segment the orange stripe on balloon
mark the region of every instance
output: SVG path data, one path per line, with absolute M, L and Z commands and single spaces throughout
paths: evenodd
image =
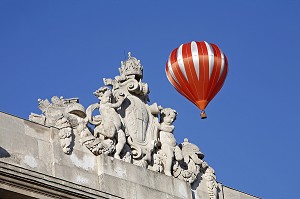
M 220 90 L 224 84 L 226 78 L 228 73 L 228 61 L 226 56 L 225 55 L 224 53 L 224 57 L 225 61 L 223 73 L 222 72 L 220 79 L 219 77 L 219 81 L 218 81 L 216 86 L 215 87 L 215 88 L 211 94 L 208 98 L 209 101 L 213 99 Z
M 198 90 L 199 95 L 199 99 L 203 99 L 204 97 L 204 91 L 203 93 L 204 85 L 204 78 L 203 74 L 205 71 L 203 59 L 201 56 L 201 55 L 203 52 L 203 51 L 202 47 L 201 42 L 196 42 L 197 47 L 198 51 L 199 68 L 199 72 L 200 76 L 199 77 L 199 81 L 198 81 L 199 83 L 197 88 Z
M 196 99 L 200 98 L 199 97 L 197 86 L 198 80 L 192 56 L 191 43 L 190 43 L 183 45 L 182 52 L 183 50 L 183 57 L 185 69 L 191 86 L 191 92 L 195 94 Z M 193 103 L 195 103 L 194 101 Z
M 208 52 L 205 42 L 197 42 L 199 54 L 200 66 L 200 75 L 201 73 L 200 80 L 200 84 L 199 89 L 202 93 L 202 97 L 199 99 L 197 100 L 199 101 L 198 104 L 202 107 L 198 107 L 202 110 L 204 110 L 207 105 L 207 102 L 204 101 L 207 99 L 207 90 L 209 82 L 209 65 Z
M 188 93 L 192 94 L 190 96 L 192 103 L 196 99 L 195 95 L 190 91 L 192 91 L 191 87 L 187 81 L 182 73 L 178 64 L 177 55 L 178 48 L 172 51 L 170 58 L 171 66 L 175 76 L 178 81 L 180 85 L 180 91 L 181 89 L 184 93 Z
M 209 85 L 208 90 L 208 96 L 210 96 L 213 91 L 214 91 L 218 81 L 220 72 L 221 70 L 222 59 L 221 56 L 221 52 L 217 46 L 213 44 L 209 44 L 211 45 L 214 52 L 214 64 L 212 74 L 211 76 Z
M 181 91 L 179 92 L 181 93 L 185 93 L 185 95 L 189 96 L 188 98 L 189 100 L 193 100 L 193 96 L 189 89 L 184 87 L 186 86 L 184 84 L 182 81 L 179 80 L 182 80 L 177 78 L 179 77 L 176 77 L 176 75 L 174 71 L 174 62 L 177 62 L 177 49 L 175 49 L 171 54 L 169 59 L 170 61 L 170 66 L 172 69 L 174 75 L 178 82 L 176 82 L 177 86 L 177 90 Z M 178 69 L 177 67 L 177 72 L 181 72 L 181 70 L 180 70 L 178 65 L 177 64 Z M 173 59 L 173 63 L 172 61 Z
M 178 92 L 184 96 L 189 100 L 191 101 L 192 100 L 191 98 L 191 94 L 189 93 L 185 93 L 182 89 L 181 91 L 181 86 L 174 80 L 169 71 L 168 62 L 166 65 L 166 72 L 168 79 L 170 82 Z

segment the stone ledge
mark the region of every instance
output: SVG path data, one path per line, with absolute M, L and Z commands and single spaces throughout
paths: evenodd
M 99 177 L 99 181 L 104 183 L 100 183 L 100 190 L 106 192 L 118 195 L 119 196 L 130 199 L 157 199 L 162 198 L 162 199 L 166 198 L 171 199 L 192 199 L 191 194 L 187 196 L 182 194 L 181 196 L 170 193 L 163 192 L 146 186 L 128 181 L 120 178 L 105 174 L 101 174 Z
M 184 181 L 154 171 L 128 163 L 108 156 L 100 155 L 97 160 L 98 162 L 98 175 L 111 176 L 111 178 L 117 178 L 115 179 L 126 181 L 137 186 L 146 187 L 152 190 L 156 190 L 159 193 L 163 193 L 173 197 L 187 198 L 191 198 L 192 194 L 191 188 L 190 184 Z
M 223 188 L 224 199 L 228 198 L 245 199 L 262 199 L 262 198 L 246 193 L 235 189 L 224 185 L 223 186 L 222 184 Z
M 93 189 L 70 182 L 50 176 L 49 176 L 36 172 L 6 163 L 0 161 L 0 189 L 10 190 L 13 186 L 14 191 L 25 195 L 40 198 L 70 198 L 74 199 L 89 198 L 122 198 L 117 196 L 97 190 Z

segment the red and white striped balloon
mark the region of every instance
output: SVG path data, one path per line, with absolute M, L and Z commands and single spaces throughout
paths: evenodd
M 193 41 L 192 42 L 180 45 L 180 46 L 172 51 L 166 64 L 166 73 L 169 81 L 174 86 L 176 90 L 196 105 L 201 111 L 202 118 L 206 118 L 204 110 L 210 101 L 212 100 L 222 87 L 226 78 L 228 71 L 228 61 L 224 53 L 220 50 L 218 46 L 214 44 L 210 44 L 204 41 L 199 42 Z

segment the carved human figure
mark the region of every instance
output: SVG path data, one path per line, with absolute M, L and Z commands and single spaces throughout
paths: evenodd
M 165 153 L 166 157 L 166 162 L 164 166 L 164 173 L 169 176 L 172 176 L 171 171 L 172 163 L 174 156 L 174 152 L 176 145 L 176 140 L 173 134 L 174 128 L 176 128 L 172 124 L 176 119 L 177 113 L 176 111 L 170 108 L 165 108 L 161 110 L 161 117 L 160 115 L 161 122 L 158 127 L 159 131 L 160 129 L 159 135 L 159 139 L 161 143 L 161 150 Z
M 208 191 L 210 198 L 211 199 L 218 199 L 218 189 L 217 189 L 218 187 L 215 174 L 214 169 L 210 167 L 208 167 L 205 172 L 204 175 L 204 177 L 207 181 L 207 185 Z
M 112 138 L 117 137 L 116 151 L 114 155 L 114 157 L 120 159 L 120 153 L 122 150 L 126 141 L 125 133 L 122 129 L 122 125 L 121 120 L 116 110 L 118 108 L 121 106 L 125 98 L 125 94 L 119 93 L 118 100 L 116 103 L 112 103 L 112 91 L 107 87 L 102 87 L 100 88 L 94 92 L 95 96 L 97 96 L 100 101 L 96 106 L 95 108 L 98 108 L 101 115 L 100 121 L 101 119 L 101 121 L 100 125 L 96 126 L 94 130 L 94 135 L 97 137 L 103 136 L 108 138 Z

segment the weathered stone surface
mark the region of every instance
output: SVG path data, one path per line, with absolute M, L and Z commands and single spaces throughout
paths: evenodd
M 37 124 L 30 121 L 24 120 L 23 123 L 24 121 L 25 134 L 36 139 L 45 141 L 49 141 L 50 138 L 49 129 L 48 127 L 41 125 L 37 125 Z
M 80 169 L 72 167 L 64 166 L 58 164 L 54 164 L 53 166 L 55 171 L 55 175 L 54 176 L 60 179 L 63 179 L 73 183 L 89 187 L 97 190 L 99 189 L 99 185 L 98 176 L 96 173 L 84 171 Z
M 125 180 L 125 181 L 133 183 L 137 186 L 147 187 L 151 189 L 165 193 L 171 196 L 176 196 L 182 198 L 191 198 L 191 191 L 190 186 L 187 182 L 176 179 L 156 172 L 150 171 L 145 168 L 136 166 L 116 159 L 103 156 L 99 156 L 98 163 L 98 168 L 99 176 L 103 176 L 103 174 L 116 177 L 116 178 Z
M 50 142 L 49 144 L 49 141 L 38 140 L 38 154 L 39 164 L 38 171 L 49 175 L 52 175 L 52 171 L 53 167 L 52 168 L 53 162 L 53 154 L 48 152 L 52 152 L 52 146 Z
M 137 195 L 136 184 L 132 182 L 109 175 L 105 174 L 101 174 L 99 177 L 100 187 L 99 187 L 101 191 L 113 194 L 123 198 L 137 198 Z
M 38 171 L 39 165 L 38 144 L 38 140 L 26 135 L 25 133 L 24 122 L 22 119 L 2 113 L 0 115 L 0 139 L 1 143 L 0 145 L 2 149 L 6 151 L 9 155 L 3 159 L 7 162 L 17 164 L 25 168 L 32 169 Z

